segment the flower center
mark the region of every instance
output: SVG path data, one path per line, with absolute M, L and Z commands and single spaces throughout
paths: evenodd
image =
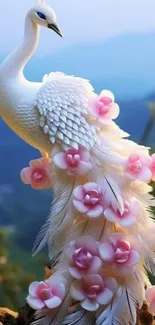
M 44 180 L 46 178 L 46 174 L 44 170 L 40 168 L 36 168 L 32 171 L 31 175 L 32 183 L 37 184 Z
M 38 293 L 39 298 L 42 300 L 47 300 L 53 297 L 53 295 L 50 289 L 49 288 L 45 288 L 45 289 L 40 290 Z
M 131 172 L 136 174 L 140 172 L 143 166 L 142 162 L 139 156 L 140 155 L 134 154 L 129 157 L 128 168 Z
M 94 285 L 90 286 L 87 290 L 86 293 L 88 297 L 88 298 L 93 299 L 95 299 L 97 295 L 100 291 L 100 289 L 99 285 Z
M 75 168 L 77 168 L 79 165 L 80 160 L 80 156 L 78 150 L 73 149 L 69 149 L 66 153 L 66 160 L 70 167 Z
M 120 264 L 125 263 L 128 259 L 129 255 L 129 251 L 122 251 L 122 249 L 118 248 L 117 248 L 115 252 L 115 262 L 116 262 Z
M 120 241 L 119 243 L 118 241 L 115 251 L 114 259 L 116 263 L 122 264 L 126 262 L 127 262 L 128 258 L 129 258 L 130 250 L 130 243 L 129 243 L 125 241 Z
M 108 97 L 105 96 L 105 97 L 100 98 L 99 102 L 98 103 L 98 111 L 99 115 L 103 116 L 104 115 L 108 113 L 110 104 L 112 103 L 112 100 Z
M 93 256 L 92 258 L 92 255 L 88 252 L 84 250 L 86 249 L 80 248 L 76 250 L 75 251 L 73 255 L 73 259 L 75 263 L 79 268 L 86 269 L 90 267 Z
M 89 207 L 89 206 L 93 206 L 97 204 L 99 201 L 100 197 L 100 193 L 96 190 L 90 190 L 92 191 L 88 191 L 85 196 L 84 200 L 84 204 Z

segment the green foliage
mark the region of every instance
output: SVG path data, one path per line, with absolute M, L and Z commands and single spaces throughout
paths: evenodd
M 31 282 L 38 279 L 38 280 L 43 278 L 43 263 L 42 259 L 38 260 L 32 259 L 31 255 L 14 245 L 13 244 L 13 240 L 4 229 L 0 229 L 0 306 L 16 309 L 24 303 L 25 298 L 27 294 L 28 287 Z

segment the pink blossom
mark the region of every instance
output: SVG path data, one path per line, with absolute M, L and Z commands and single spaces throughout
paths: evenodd
M 103 212 L 103 194 L 101 189 L 99 185 L 95 183 L 91 182 L 83 185 L 81 185 L 75 188 L 73 192 L 73 204 L 78 211 L 83 214 L 84 214 L 90 218 L 96 218 L 100 216 Z
M 133 225 L 136 221 L 137 217 L 139 216 L 140 210 L 140 206 L 138 202 L 139 201 L 132 199 L 134 200 L 126 201 L 124 203 L 124 212 L 122 213 L 119 212 L 119 210 L 115 211 L 112 207 L 107 208 L 104 212 L 104 215 L 107 220 L 111 222 L 115 222 L 119 223 L 122 227 L 129 227 Z
M 145 182 L 149 182 L 150 181 L 152 176 L 151 167 L 151 159 L 148 155 L 140 153 L 133 153 L 135 154 L 131 154 L 128 159 L 125 163 L 124 165 L 125 169 L 125 174 L 129 179 L 133 180 L 133 181 L 138 179 L 141 181 Z
M 119 108 L 118 104 L 114 103 L 114 96 L 112 92 L 105 90 L 103 90 L 98 97 L 98 95 L 96 95 L 89 99 L 88 107 L 90 114 L 94 117 L 102 124 L 106 125 L 110 125 L 112 122 L 112 120 L 117 118 L 119 114 Z
M 152 287 L 147 288 L 145 293 L 145 297 L 149 305 L 149 308 L 152 315 L 155 316 L 155 286 L 150 286 Z
M 77 279 L 81 279 L 83 277 L 87 274 L 92 273 L 96 273 L 100 269 L 102 265 L 102 261 L 99 257 L 99 251 L 98 246 L 95 240 L 92 238 L 88 236 L 89 237 L 82 237 L 75 241 L 70 242 L 66 252 L 67 258 L 68 256 L 69 267 L 69 271 L 73 277 Z
M 96 311 L 99 307 L 101 305 L 105 305 L 111 302 L 112 299 L 114 295 L 117 291 L 117 283 L 115 279 L 111 277 L 107 278 L 102 278 L 100 275 L 96 274 L 92 274 L 94 275 L 89 275 L 82 280 L 78 280 L 74 281 L 71 287 L 70 292 L 71 295 L 74 300 L 79 301 L 82 307 L 83 308 L 89 311 Z
M 51 277 L 44 281 L 39 282 L 37 281 L 32 282 L 30 286 L 29 287 L 29 294 L 26 299 L 31 308 L 35 309 L 33 310 L 38 310 L 42 309 L 43 310 L 48 309 L 52 309 L 57 307 L 61 304 L 63 299 L 65 295 L 65 290 L 66 280 L 63 276 L 52 275 Z
M 128 238 L 123 238 L 122 234 L 115 234 L 111 236 L 110 237 L 108 241 L 109 242 L 102 243 L 100 246 L 99 250 L 101 259 L 105 262 L 109 263 L 110 267 L 117 270 L 116 271 L 120 274 L 128 274 L 134 272 L 135 268 L 135 265 L 138 263 L 139 259 L 139 255 L 137 251 L 135 250 L 134 245 Z
M 155 155 L 154 153 L 151 157 L 152 161 L 151 166 L 152 176 L 152 180 L 155 181 Z
M 50 160 L 49 159 L 41 158 L 39 159 L 38 159 L 30 161 L 29 166 L 31 167 L 27 167 L 22 170 L 20 174 L 23 183 L 31 185 L 32 188 L 38 190 L 42 189 L 46 189 L 50 188 L 49 173 Z
M 54 164 L 59 168 L 67 171 L 68 174 L 75 175 L 85 175 L 90 170 L 92 165 L 90 161 L 90 157 L 89 152 L 87 149 L 81 147 L 77 150 L 73 148 L 69 149 L 65 152 L 60 152 L 55 155 L 53 159 Z

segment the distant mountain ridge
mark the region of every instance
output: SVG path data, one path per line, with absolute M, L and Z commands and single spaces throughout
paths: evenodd
M 122 35 L 108 39 L 108 40 L 75 45 L 49 55 L 43 58 L 38 58 L 35 54 L 26 67 L 25 72 L 27 77 L 34 81 L 38 81 L 42 80 L 43 75 L 52 71 L 62 71 L 68 74 L 72 74 L 86 78 L 95 84 L 102 81 L 102 88 L 108 88 L 113 90 L 119 99 L 141 98 L 151 92 L 155 86 L 155 33 L 130 34 Z M 6 56 L 1 54 L 0 61 Z

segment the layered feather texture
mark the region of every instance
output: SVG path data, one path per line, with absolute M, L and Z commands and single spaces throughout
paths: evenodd
M 45 308 L 49 303 L 49 298 L 51 307 L 40 309 L 44 317 L 40 318 L 36 315 L 36 325 L 82 325 L 86 324 L 93 325 L 136 325 L 137 309 L 141 307 L 145 296 L 145 286 L 150 285 L 146 273 L 146 269 L 154 274 L 155 248 L 154 238 L 155 230 L 152 211 L 155 202 L 150 193 L 151 189 L 150 183 L 152 175 L 152 161 L 149 155 L 149 149 L 139 145 L 127 139 L 127 135 L 111 120 L 118 114 L 118 108 L 114 101 L 113 93 L 103 91 L 99 96 L 95 95 L 88 100 L 85 117 L 86 123 L 95 129 L 94 144 L 89 147 L 81 143 L 76 147 L 70 142 L 68 147 L 56 140 L 52 155 L 51 163 L 52 169 L 50 176 L 54 189 L 54 199 L 49 218 L 39 235 L 34 246 L 34 254 L 38 253 L 47 243 L 54 276 L 64 276 L 66 283 L 64 296 L 62 296 L 60 305 L 54 308 L 53 297 L 59 295 L 61 290 L 58 285 L 56 292 L 47 282 L 46 295 L 38 283 L 39 288 L 33 293 L 31 298 L 41 300 Z M 54 281 L 52 275 L 50 281 Z M 53 80 L 51 75 L 52 86 Z M 60 282 L 60 286 L 64 284 Z

